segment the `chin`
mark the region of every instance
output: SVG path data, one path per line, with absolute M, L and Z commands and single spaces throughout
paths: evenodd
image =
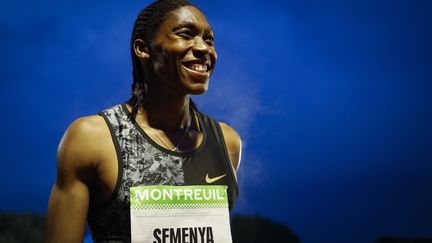
M 204 83 L 206 84 L 201 83 L 197 84 L 193 84 L 188 90 L 188 93 L 192 95 L 201 95 L 205 93 L 208 89 L 208 82 Z

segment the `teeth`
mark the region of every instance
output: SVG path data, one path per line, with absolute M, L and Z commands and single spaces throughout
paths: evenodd
M 195 71 L 200 72 L 207 72 L 207 65 L 195 64 L 193 64 L 189 66 L 189 68 Z

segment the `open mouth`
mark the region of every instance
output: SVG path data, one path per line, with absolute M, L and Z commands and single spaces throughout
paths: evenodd
M 189 70 L 200 73 L 204 74 L 211 70 L 212 67 L 211 62 L 210 60 L 201 60 L 197 59 L 199 60 L 194 60 L 186 61 L 182 62 L 183 66 L 184 66 Z

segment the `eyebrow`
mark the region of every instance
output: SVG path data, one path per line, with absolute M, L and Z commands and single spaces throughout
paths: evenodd
M 175 27 L 174 28 L 173 30 L 175 31 L 180 29 L 183 28 L 187 28 L 196 29 L 194 30 L 198 29 L 197 25 L 192 22 L 184 22 L 180 24 Z M 205 32 L 210 33 L 214 33 L 214 32 L 213 28 L 209 26 L 204 29 Z

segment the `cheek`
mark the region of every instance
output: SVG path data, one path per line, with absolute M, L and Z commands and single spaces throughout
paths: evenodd
M 167 80 L 165 81 L 177 79 L 180 75 L 179 71 L 177 55 L 174 54 L 176 53 L 171 52 L 168 50 L 164 50 L 153 56 L 152 63 L 152 64 L 155 75 L 161 80 Z
M 162 50 L 158 53 L 153 55 L 152 64 L 153 62 L 153 67 L 156 73 L 159 74 L 163 74 L 170 70 L 172 67 L 173 61 L 172 63 L 172 58 L 170 54 L 170 53 L 165 50 Z

